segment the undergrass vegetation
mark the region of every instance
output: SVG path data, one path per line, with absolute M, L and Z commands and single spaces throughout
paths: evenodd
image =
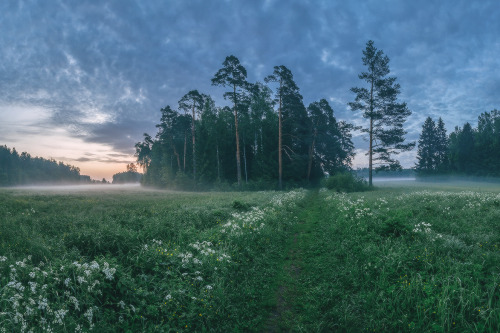
M 301 269 L 296 296 L 292 301 L 296 313 L 287 324 L 290 329 L 306 331 L 374 331 L 378 332 L 399 331 L 432 332 L 496 332 L 500 330 L 500 195 L 496 193 L 426 191 L 404 192 L 400 189 L 350 194 L 321 191 L 299 217 L 305 221 L 298 244 L 300 255 L 297 262 Z
M 303 198 L 305 190 L 284 193 L 266 192 L 250 193 L 198 194 L 155 192 L 139 192 L 131 194 L 106 194 L 86 193 L 63 195 L 53 194 L 41 195 L 12 191 L 0 192 L 0 318 L 0 331 L 65 331 L 69 332 L 90 331 L 104 332 L 236 330 L 253 330 L 265 321 L 272 305 L 264 306 L 275 289 L 276 263 L 284 259 L 283 249 L 295 219 L 292 214 L 295 204 Z
M 500 194 L 488 191 L 430 190 L 419 188 L 384 188 L 367 192 L 342 193 L 335 190 L 277 192 L 199 193 L 148 191 L 105 193 L 41 193 L 18 190 L 0 190 L 0 332 L 25 332 L 250 331 L 335 331 L 500 332 Z

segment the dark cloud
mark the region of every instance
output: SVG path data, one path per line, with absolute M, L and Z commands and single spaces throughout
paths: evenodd
M 402 88 L 402 97 L 414 113 L 408 123 L 409 137 L 416 139 L 426 116 L 443 117 L 449 129 L 466 121 L 474 122 L 479 113 L 500 107 L 498 95 L 500 80 L 498 75 L 500 46 L 497 35 L 500 30 L 500 6 L 497 1 L 358 1 L 354 2 L 282 0 L 254 1 L 71 1 L 1 1 L 0 46 L 0 104 L 26 104 L 37 105 L 51 111 L 50 117 L 39 125 L 65 128 L 74 136 L 88 142 L 111 145 L 119 153 L 130 154 L 136 141 L 142 140 L 142 132 L 154 133 L 160 108 L 168 104 L 175 107 L 183 94 L 193 89 L 212 95 L 218 104 L 224 104 L 221 88 L 211 86 L 210 80 L 228 54 L 235 54 L 246 67 L 251 81 L 261 81 L 277 65 L 285 65 L 291 69 L 307 104 L 321 98 L 330 99 L 338 118 L 352 121 L 360 118 L 348 110 L 346 103 L 354 98 L 349 88 L 364 85 L 356 76 L 364 69 L 361 62 L 362 50 L 367 40 L 371 40 L 390 57 L 392 73 L 397 76 Z

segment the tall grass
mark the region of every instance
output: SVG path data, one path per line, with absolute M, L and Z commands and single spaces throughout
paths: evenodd
M 262 325 L 270 310 L 264 306 L 275 289 L 276 262 L 284 256 L 282 249 L 294 220 L 292 215 L 293 207 L 304 195 L 303 190 L 282 194 L 267 192 L 240 194 L 224 194 L 142 193 L 138 196 L 122 194 L 105 195 L 87 194 L 65 196 L 55 195 L 16 195 L 6 192 L 1 192 L 0 257 L 0 326 L 4 331 L 92 331 L 105 332 L 128 331 L 204 331 L 250 330 Z
M 359 194 L 341 194 L 327 191 L 321 193 L 302 217 L 309 222 L 310 228 L 300 237 L 301 257 L 300 293 L 293 301 L 297 314 L 288 326 L 296 330 L 311 331 L 407 331 L 498 332 L 500 328 L 500 195 L 491 193 L 422 191 L 408 193 L 381 191 Z
M 0 190 L 0 331 L 44 332 L 231 331 L 395 331 L 498 332 L 500 326 L 500 194 L 487 192 L 422 190 L 417 188 L 410 191 L 400 188 L 348 194 L 324 189 L 316 194 L 300 190 L 289 192 L 220 193 L 140 192 L 135 193 L 43 195 Z

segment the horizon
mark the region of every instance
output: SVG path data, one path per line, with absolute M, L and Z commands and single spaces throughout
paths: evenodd
M 500 28 L 500 5 L 496 1 L 458 2 L 453 1 L 408 3 L 393 1 L 332 4 L 328 1 L 306 3 L 269 0 L 249 3 L 225 2 L 220 3 L 139 1 L 66 4 L 36 1 L 1 3 L 0 10 L 5 16 L 0 22 L 2 48 L 0 55 L 0 144 L 34 156 L 57 160 L 80 168 L 81 173 L 97 180 L 104 178 L 110 181 L 113 174 L 125 171 L 128 163 L 135 163 L 134 144 L 142 139 L 142 133 L 155 134 L 161 108 L 169 105 L 177 110 L 177 101 L 193 88 L 211 95 L 218 106 L 229 105 L 222 97 L 224 89 L 212 86 L 210 80 L 228 55 L 235 54 L 246 68 L 249 82 L 263 81 L 276 65 L 284 65 L 290 68 L 306 104 L 326 98 L 334 110 L 336 118 L 360 125 L 364 122 L 360 114 L 351 112 L 346 104 L 355 98 L 349 88 L 365 86 L 357 76 L 364 70 L 361 58 L 365 43 L 370 40 L 389 57 L 391 73 L 401 85 L 400 101 L 406 102 L 413 113 L 405 125 L 407 141 L 417 141 L 426 117 L 443 117 L 448 133 L 467 122 L 475 126 L 481 113 L 500 108 L 497 92 L 500 88 L 498 75 L 500 44 L 496 35 Z M 361 133 L 353 132 L 356 154 L 352 169 L 367 167 L 366 144 Z M 413 167 L 416 150 L 399 155 L 403 168 Z

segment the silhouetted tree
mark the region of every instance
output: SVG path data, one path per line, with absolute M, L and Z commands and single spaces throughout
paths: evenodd
M 192 123 L 191 127 L 192 137 L 192 151 L 193 173 L 193 179 L 196 185 L 196 152 L 195 154 L 196 149 L 195 130 L 196 114 L 200 113 L 203 105 L 203 98 L 201 94 L 196 90 L 192 90 L 182 97 L 179 101 L 179 109 L 187 112 L 188 110 L 192 112 Z
M 422 127 L 422 131 L 418 142 L 417 161 L 418 161 L 415 168 L 421 174 L 433 174 L 437 169 L 438 161 L 438 152 L 437 148 L 438 144 L 437 137 L 437 129 L 434 121 L 429 117 L 427 117 Z
M 224 98 L 229 98 L 233 103 L 235 129 L 236 151 L 237 179 L 239 185 L 241 185 L 241 173 L 240 148 L 238 126 L 238 114 L 237 107 L 240 96 L 243 90 L 247 87 L 247 83 L 246 79 L 247 75 L 246 69 L 240 64 L 239 59 L 232 55 L 227 57 L 223 63 L 223 67 L 219 69 L 212 79 L 212 85 L 227 87 L 225 86 L 232 87 L 232 91 L 226 92 L 224 94 Z
M 372 186 L 372 176 L 373 164 L 379 164 L 376 170 L 401 170 L 400 162 L 391 156 L 401 152 L 410 150 L 414 147 L 414 143 L 404 144 L 406 132 L 403 128 L 403 124 L 411 113 L 406 104 L 397 102 L 397 97 L 400 92 L 400 85 L 395 83 L 396 77 L 386 77 L 390 72 L 388 64 L 390 59 L 374 46 L 374 42 L 370 40 L 366 45 L 362 58 L 363 64 L 367 67 L 367 71 L 360 74 L 359 78 L 368 83 L 368 89 L 356 87 L 350 90 L 356 94 L 355 101 L 348 104 L 353 111 L 363 111 L 362 116 L 370 121 L 368 127 L 362 129 L 362 132 L 368 133 L 369 148 L 368 152 L 369 160 L 369 185 Z

